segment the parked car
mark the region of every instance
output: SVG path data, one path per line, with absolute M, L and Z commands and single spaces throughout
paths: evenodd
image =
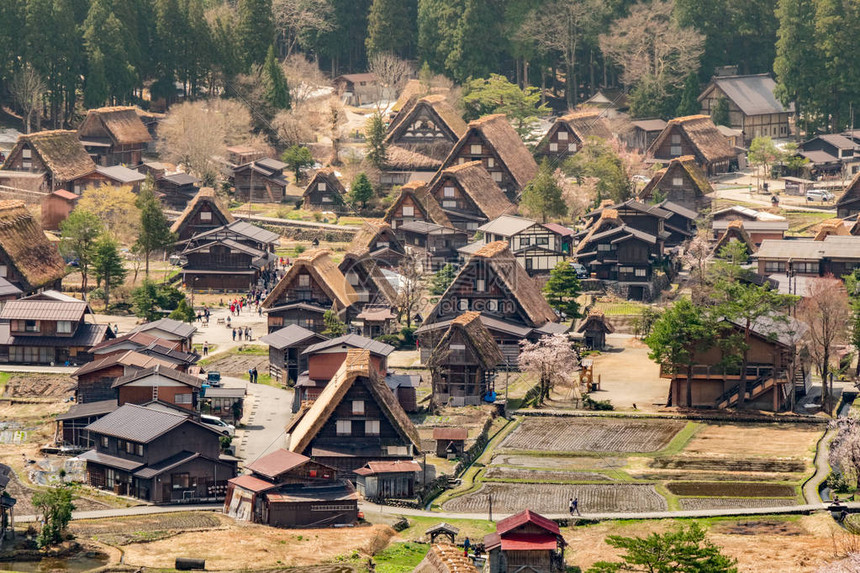
M 235 433 L 235 427 L 232 425 L 225 422 L 216 416 L 208 415 L 201 415 L 201 422 L 214 428 L 219 431 L 224 435 L 233 437 Z
M 209 371 L 207 374 L 207 383 L 213 387 L 217 387 L 221 386 L 221 376 L 220 371 Z
M 834 196 L 830 192 L 823 190 L 813 189 L 807 190 L 806 197 L 807 201 L 814 201 L 827 202 L 833 200 Z
M 589 277 L 589 274 L 586 268 L 582 264 L 573 262 L 575 263 L 571 263 L 571 266 L 574 270 L 576 272 L 577 278 L 581 279 L 585 279 Z

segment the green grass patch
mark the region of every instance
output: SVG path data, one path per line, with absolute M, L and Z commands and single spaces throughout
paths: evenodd
M 374 570 L 378 573 L 406 573 L 410 572 L 422 561 L 429 550 L 431 545 L 411 542 L 392 543 L 382 551 L 376 554 L 373 558 L 376 566 Z
M 4 394 L 6 386 L 12 374 L 8 372 L 0 372 L 0 395 Z
M 664 457 L 676 455 L 683 450 L 698 431 L 705 427 L 705 424 L 690 421 L 685 427 L 675 435 L 666 447 L 659 451 L 652 454 L 654 456 Z
M 794 234 L 805 234 L 810 228 L 827 220 L 833 218 L 832 213 L 793 211 L 783 213 L 789 224 L 789 233 Z
M 458 528 L 460 531 L 458 537 L 458 542 L 467 536 L 473 541 L 480 540 L 486 535 L 495 531 L 495 523 L 482 519 L 451 519 L 433 516 L 414 516 L 410 515 L 406 517 L 409 523 L 409 527 L 398 534 L 404 539 L 413 540 L 424 537 L 425 531 L 431 527 L 443 521 Z
M 594 304 L 593 309 L 602 312 L 607 316 L 641 315 L 648 306 L 643 304 L 632 301 L 607 302 L 599 301 Z
M 343 216 L 338 219 L 337 224 L 345 226 L 360 226 L 364 223 L 364 219 L 360 217 Z

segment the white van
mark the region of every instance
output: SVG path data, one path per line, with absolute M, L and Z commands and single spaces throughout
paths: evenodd
M 827 202 L 833 200 L 833 195 L 829 192 L 825 190 L 811 189 L 807 191 L 806 196 L 807 201 L 814 201 Z
M 235 433 L 235 426 L 228 424 L 216 416 L 206 415 L 201 415 L 201 421 L 202 423 L 210 426 L 219 431 L 224 435 L 233 437 Z

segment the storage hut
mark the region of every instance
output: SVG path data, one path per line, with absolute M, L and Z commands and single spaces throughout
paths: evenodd
M 597 311 L 592 311 L 586 318 L 578 328 L 577 332 L 584 335 L 585 344 L 587 348 L 595 350 L 603 350 L 606 345 L 606 335 L 615 331 L 612 326 L 605 317 L 604 313 Z

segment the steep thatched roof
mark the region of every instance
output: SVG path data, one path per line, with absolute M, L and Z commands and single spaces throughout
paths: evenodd
M 362 349 L 348 349 L 346 358 L 334 376 L 298 423 L 291 427 L 289 450 L 296 453 L 303 453 L 330 418 L 349 390 L 360 378 L 382 411 L 404 440 L 411 442 L 416 451 L 420 451 L 420 436 L 409 418 L 390 389 L 371 365 L 369 351 Z
M 327 184 L 327 190 L 334 191 L 336 190 L 340 195 L 346 195 L 346 190 L 344 186 L 336 175 L 333 167 L 326 167 L 317 171 L 311 179 L 303 192 L 303 196 L 306 196 L 314 190 L 317 182 L 323 179 Z
M 719 253 L 721 249 L 727 245 L 733 240 L 738 240 L 746 245 L 750 255 L 754 253 L 759 249 L 751 239 L 749 234 L 744 227 L 743 221 L 738 219 L 730 222 L 725 231 L 720 237 L 714 247 L 713 253 Z
M 455 141 L 461 137 L 467 128 L 467 124 L 447 101 L 445 95 L 437 94 L 418 98 L 414 103 L 401 111 L 389 126 L 385 140 L 390 143 L 403 135 L 404 130 L 423 113 L 435 118 L 435 123 Z
M 397 293 L 394 287 L 388 279 L 384 275 L 379 265 L 373 259 L 360 257 L 350 253 L 346 253 L 339 266 L 345 276 L 351 269 L 362 270 L 366 273 L 369 279 L 384 297 L 389 305 L 393 305 L 396 303 Z
M 814 238 L 815 241 L 823 241 L 827 236 L 834 235 L 839 235 L 846 236 L 851 234 L 849 229 L 841 219 L 831 219 L 823 222 Z
M 116 144 L 123 145 L 146 143 L 151 142 L 151 136 L 135 109 L 131 107 L 117 106 L 119 107 L 106 107 L 88 110 L 87 115 L 78 130 L 82 138 L 86 138 L 96 128 L 99 122 L 109 134 Z
M 669 121 L 667 126 L 655 140 L 649 148 L 648 152 L 651 156 L 663 143 L 670 134 L 680 132 L 685 135 L 693 146 L 697 148 L 699 152 L 706 161 L 710 163 L 734 159 L 737 155 L 728 138 L 719 131 L 709 116 L 705 115 L 694 115 L 675 118 Z
M 20 135 L 15 145 L 2 169 L 9 169 L 12 158 L 16 156 L 20 148 L 27 143 L 43 162 L 52 175 L 56 183 L 64 183 L 84 176 L 94 172 L 96 167 L 83 145 L 79 140 L 75 131 L 65 130 L 52 130 Z
M 340 309 L 348 307 L 358 301 L 358 295 L 332 260 L 329 251 L 324 249 L 317 249 L 304 253 L 295 259 L 293 264 L 267 297 L 262 304 L 263 308 L 269 308 L 274 307 L 284 291 L 303 271 L 307 271 L 317 284 L 335 304 Z
M 400 241 L 395 237 L 388 223 L 380 220 L 365 219 L 360 229 L 356 234 L 348 246 L 347 253 L 356 257 L 363 257 L 367 255 L 371 252 L 371 246 L 377 241 L 379 236 L 383 234 L 389 235 L 390 240 L 390 244 L 389 248 L 398 252 L 405 253 Z
M 508 199 L 483 166 L 480 161 L 474 161 L 444 169 L 434 186 L 434 190 L 442 186 L 445 176 L 449 176 L 456 180 L 463 190 L 487 218 L 492 220 L 504 214 L 512 214 L 516 212 L 516 206 Z
M 608 334 L 613 333 L 614 329 L 611 324 L 607 321 L 603 312 L 597 311 L 592 311 L 578 327 L 576 332 L 583 333 L 588 330 L 602 330 Z
M 391 171 L 436 171 L 442 166 L 442 160 L 430 156 L 419 151 L 396 145 L 391 145 L 387 148 L 386 155 L 386 170 Z
M 704 196 L 714 191 L 704 172 L 695 161 L 694 156 L 682 156 L 671 160 L 668 166 L 658 171 L 646 185 L 639 194 L 640 200 L 648 200 L 652 198 L 655 189 L 659 189 L 662 182 L 665 181 L 671 185 L 671 181 L 675 173 L 683 172 L 687 174 L 693 182 L 697 191 L 699 196 Z
M 836 203 L 836 207 L 844 207 L 860 201 L 860 170 L 852 179 L 845 188 Z
M 611 139 L 613 135 L 608 121 L 603 113 L 594 109 L 586 109 L 573 112 L 559 118 L 557 122 L 566 124 L 577 136 L 582 142 L 588 137 L 598 137 L 604 139 Z
M 428 362 L 430 368 L 440 367 L 444 364 L 449 353 L 449 345 L 456 334 L 462 334 L 462 338 L 470 347 L 479 362 L 481 367 L 485 369 L 491 369 L 504 362 L 504 357 L 498 345 L 480 319 L 480 312 L 470 311 L 464 313 L 452 320 L 451 324 L 432 352 Z
M 420 181 L 413 181 L 402 186 L 400 190 L 400 194 L 388 210 L 385 215 L 383 220 L 390 224 L 400 204 L 408 197 L 425 213 L 430 222 L 447 227 L 453 226 L 447 215 L 436 200 L 425 183 Z
M 5 252 L 10 262 L 26 280 L 29 288 L 22 290 L 34 290 L 50 284 L 64 276 L 66 267 L 55 246 L 51 245 L 40 227 L 21 201 L 6 200 L 0 202 L 0 250 Z
M 214 211 L 220 213 L 224 220 L 224 224 L 232 223 L 235 219 L 230 212 L 217 197 L 215 190 L 213 188 L 205 187 L 200 189 L 196 195 L 189 201 L 186 207 L 175 222 L 171 225 L 171 232 L 177 233 L 196 210 L 198 206 L 204 203 L 209 203 Z

